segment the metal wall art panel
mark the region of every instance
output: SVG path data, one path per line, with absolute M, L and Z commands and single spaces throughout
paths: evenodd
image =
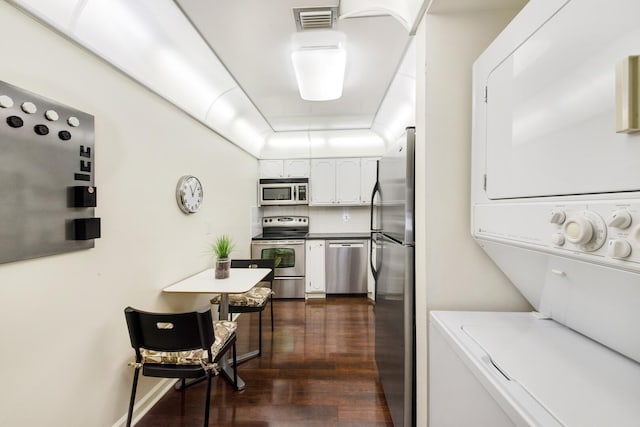
M 94 239 L 100 237 L 100 219 L 94 217 L 97 195 L 94 179 L 95 167 L 94 132 L 94 116 L 0 81 L 0 263 L 4 263 L 90 248 L 94 247 Z

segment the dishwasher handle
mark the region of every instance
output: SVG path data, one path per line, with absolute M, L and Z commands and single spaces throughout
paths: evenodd
M 364 244 L 362 243 L 342 243 L 338 242 L 336 243 L 329 243 L 329 248 L 364 248 Z

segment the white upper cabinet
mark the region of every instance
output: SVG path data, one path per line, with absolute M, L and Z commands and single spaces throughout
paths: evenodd
M 346 205 L 356 205 L 361 204 L 361 173 L 360 158 L 350 158 L 346 159 L 336 159 L 336 203 Z
M 310 202 L 311 205 L 330 205 L 335 204 L 336 170 L 335 159 L 315 159 L 311 161 L 310 188 L 311 195 Z
M 283 167 L 283 160 L 259 160 L 259 172 L 260 178 L 282 178 L 284 170 Z
M 259 160 L 260 178 L 304 178 L 309 177 L 310 160 L 306 159 L 288 159 L 284 160 L 280 159 L 271 159 L 267 160 Z
M 347 206 L 368 205 L 370 202 L 372 190 L 376 180 L 376 158 L 339 158 L 335 159 L 311 159 L 310 186 L 311 195 L 310 204 L 318 206 L 325 205 L 336 205 Z
M 304 177 L 302 178 L 309 177 L 310 169 L 310 161 L 307 159 L 289 159 L 284 161 L 284 178 Z

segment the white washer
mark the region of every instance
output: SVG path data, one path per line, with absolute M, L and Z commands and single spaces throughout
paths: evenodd
M 637 427 L 640 420 L 640 369 L 637 363 L 574 331 L 551 319 L 541 319 L 530 313 L 463 312 L 433 311 L 430 315 L 430 427 L 565 426 L 600 426 Z
M 639 123 L 640 112 L 634 110 L 640 103 L 640 66 L 634 56 L 640 55 L 640 1 L 618 0 L 604 8 L 599 0 L 531 0 L 474 64 L 471 233 L 481 247 L 535 308 L 533 313 L 454 312 L 430 312 L 429 357 L 429 427 L 567 426 L 571 427 L 640 426 L 640 187 L 640 134 L 631 126 L 616 128 L 616 123 Z

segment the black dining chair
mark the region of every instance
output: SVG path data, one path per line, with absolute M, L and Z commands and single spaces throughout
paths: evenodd
M 268 301 L 270 303 L 271 321 L 271 330 L 274 331 L 273 298 L 273 286 L 275 262 L 273 259 L 231 259 L 231 268 L 267 268 L 271 269 L 270 273 L 265 276 L 260 282 L 247 292 L 240 294 L 229 294 L 229 314 L 238 313 L 259 313 L 259 345 L 257 355 L 262 354 L 262 313 L 265 309 Z M 220 297 L 217 296 L 211 300 L 211 304 L 220 304 Z
M 127 306 L 125 313 L 131 344 L 135 352 L 135 362 L 129 363 L 135 370 L 126 426 L 130 427 L 132 419 L 139 373 L 149 377 L 178 378 L 182 380 L 182 387 L 184 391 L 187 379 L 207 379 L 207 387 L 204 426 L 208 426 L 212 377 L 218 374 L 218 360 L 232 348 L 234 385 L 237 389 L 236 350 L 236 323 L 226 320 L 213 322 L 210 306 L 193 312 L 173 313 L 158 313 L 144 312 Z

